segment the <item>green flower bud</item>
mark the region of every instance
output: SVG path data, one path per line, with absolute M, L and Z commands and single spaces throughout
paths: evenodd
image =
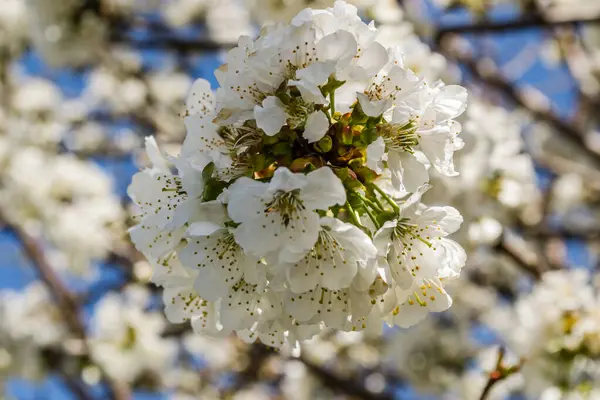
M 300 158 L 293 160 L 289 167 L 290 170 L 294 172 L 308 172 L 312 171 L 316 169 L 315 165 L 311 162 L 311 159 L 307 158 Z
M 322 153 L 326 153 L 330 151 L 332 149 L 333 143 L 332 139 L 330 136 L 326 135 L 318 141 L 314 146 L 316 150 Z

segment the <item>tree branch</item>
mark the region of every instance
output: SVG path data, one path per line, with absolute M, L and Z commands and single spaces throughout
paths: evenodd
M 439 44 L 445 35 L 452 34 L 457 34 L 491 32 L 504 32 L 512 30 L 516 30 L 532 28 L 542 28 L 547 29 L 555 27 L 582 24 L 596 24 L 600 23 L 600 16 L 587 19 L 555 20 L 549 20 L 540 15 L 533 15 L 522 19 L 504 22 L 485 22 L 473 24 L 456 25 L 444 27 L 438 30 L 435 36 L 436 43 Z
M 81 340 L 83 346 L 85 358 L 90 361 L 89 356 L 90 352 L 84 324 L 81 319 L 81 311 L 78 303 L 69 290 L 60 279 L 46 258 L 42 248 L 33 237 L 30 236 L 26 231 L 16 224 L 12 224 L 0 214 L 0 220 L 9 230 L 13 232 L 22 245 L 24 251 L 57 304 L 60 312 L 67 326 L 77 339 Z M 115 381 L 109 378 L 105 371 L 100 368 L 104 379 L 110 392 L 110 398 L 117 400 L 127 400 L 131 398 L 128 386 L 124 383 Z
M 515 373 L 520 371 L 523 361 L 521 360 L 519 364 L 508 367 L 504 366 L 503 362 L 506 351 L 505 347 L 499 347 L 495 368 L 489 375 L 486 384 L 483 389 L 481 394 L 479 400 L 483 400 L 487 399 L 493 387 L 498 383 L 504 380 Z
M 342 378 L 322 367 L 310 361 L 304 357 L 301 356 L 296 359 L 303 363 L 313 375 L 323 382 L 325 386 L 339 393 L 343 393 L 353 397 L 359 398 L 365 400 L 391 400 L 396 398 L 386 393 L 375 393 L 368 390 L 359 382 L 353 379 L 348 379 Z

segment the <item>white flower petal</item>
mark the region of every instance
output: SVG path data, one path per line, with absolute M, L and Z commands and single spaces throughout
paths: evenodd
M 308 116 L 303 134 L 304 138 L 308 140 L 309 143 L 317 142 L 326 134 L 329 128 L 329 119 L 323 112 L 319 111 L 315 111 Z
M 215 103 L 214 94 L 208 81 L 204 79 L 197 79 L 193 84 L 188 95 L 186 102 L 187 114 L 190 115 L 210 115 L 214 113 Z
M 307 184 L 307 179 L 306 175 L 299 173 L 292 173 L 289 169 L 284 167 L 279 167 L 281 168 L 276 169 L 272 178 L 269 184 L 268 192 L 274 194 L 278 192 L 288 192 L 304 188 Z
M 343 66 L 351 61 L 357 52 L 357 43 L 353 34 L 344 30 L 339 30 L 326 36 L 316 44 L 317 54 L 320 60 L 335 60 L 339 66 Z
M 283 125 L 285 125 L 287 117 L 283 103 L 276 97 L 272 96 L 263 99 L 262 107 L 258 105 L 254 107 L 254 118 L 255 116 L 257 126 L 264 131 L 267 136 L 272 136 L 278 133 Z
M 415 192 L 420 187 L 429 181 L 429 177 L 426 166 L 419 162 L 415 156 L 409 153 L 401 151 L 390 151 L 388 154 L 388 165 L 392 174 L 392 182 L 396 190 L 407 192 Z
M 304 203 L 304 206 L 312 210 L 326 210 L 330 207 L 336 204 L 341 205 L 345 204 L 346 200 L 346 191 L 341 181 L 333 172 L 329 167 L 321 167 L 307 174 L 307 184 L 303 189 L 301 193 L 301 198 Z
M 228 194 L 229 200 L 227 208 L 229 216 L 232 220 L 239 223 L 253 218 L 264 211 L 264 204 L 261 200 L 268 188 L 268 184 L 244 177 L 236 181 L 229 187 Z
M 372 117 L 377 117 L 381 115 L 392 106 L 393 103 L 391 99 L 387 98 L 372 101 L 366 94 L 362 93 L 356 93 L 357 97 L 360 104 L 361 108 L 366 115 Z
M 375 141 L 369 144 L 366 150 L 366 156 L 367 160 L 366 163 L 367 167 L 373 170 L 377 173 L 380 174 L 383 170 L 381 163 L 384 157 L 385 153 L 385 145 L 383 137 L 378 137 Z
M 453 158 L 455 148 L 453 139 L 455 135 L 450 130 L 450 126 L 437 126 L 430 130 L 419 133 L 419 146 L 433 166 L 441 173 L 447 176 L 455 176 L 459 174 L 454 170 Z

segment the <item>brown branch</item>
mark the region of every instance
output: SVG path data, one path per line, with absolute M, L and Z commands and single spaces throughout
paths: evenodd
M 520 361 L 519 364 L 508 367 L 504 366 L 503 362 L 506 351 L 506 349 L 501 346 L 498 351 L 497 359 L 494 371 L 491 372 L 479 398 L 479 400 L 486 400 L 494 386 L 520 370 L 523 362 L 523 360 Z
M 526 259 L 526 258 L 505 240 L 501 240 L 494 248 L 494 250 L 501 254 L 503 254 L 513 261 L 520 269 L 534 277 L 538 281 L 541 277 L 541 272 L 534 261 Z
M 297 358 L 290 358 L 290 360 L 297 360 L 303 363 L 313 375 L 321 380 L 325 386 L 337 392 L 342 393 L 358 398 L 366 400 L 390 400 L 395 398 L 387 394 L 371 392 L 359 382 L 355 380 L 341 377 L 323 367 L 316 364 L 305 357 L 301 356 Z M 239 385 L 255 378 L 257 366 L 261 364 L 268 355 L 279 355 L 275 350 L 260 343 L 256 342 L 250 346 L 249 355 L 254 355 L 251 357 L 254 366 L 248 371 L 243 372 Z M 163 333 L 163 337 L 177 337 L 191 331 L 189 324 L 179 324 L 177 325 L 170 325 Z
M 24 229 L 17 224 L 12 224 L 0 214 L 0 220 L 4 226 L 13 232 L 22 245 L 24 251 L 41 279 L 47 287 L 51 295 L 58 305 L 60 313 L 69 329 L 77 339 L 81 340 L 84 351 L 83 357 L 90 362 L 90 352 L 89 345 L 84 325 L 81 318 L 81 312 L 79 304 L 69 290 L 54 271 L 47 259 L 42 248 L 35 239 L 28 234 Z M 110 392 L 110 398 L 117 400 L 127 400 L 131 397 L 129 388 L 126 384 L 112 380 L 101 367 L 100 370 Z
M 343 393 L 349 396 L 365 400 L 391 400 L 396 398 L 386 393 L 375 393 L 368 390 L 357 380 L 343 378 L 324 368 L 301 356 L 296 359 L 304 364 L 313 375 L 323 382 L 325 386 L 339 393 Z
M 65 384 L 78 399 L 83 400 L 94 400 L 93 396 L 90 395 L 86 390 L 85 386 L 80 382 L 67 374 L 65 371 L 59 370 L 59 374 L 63 379 Z
M 435 36 L 436 43 L 440 43 L 444 36 L 451 34 L 477 33 L 502 32 L 532 28 L 545 28 L 549 29 L 554 27 L 575 25 L 580 24 L 595 24 L 600 23 L 600 16 L 591 18 L 564 20 L 549 20 L 540 15 L 533 15 L 522 19 L 504 22 L 484 22 L 473 24 L 456 25 L 452 26 L 444 27 L 438 30 Z
M 68 289 L 54 272 L 53 268 L 49 263 L 46 258 L 43 251 L 36 241 L 18 225 L 7 223 L 3 218 L 3 221 L 11 231 L 13 231 L 17 238 L 21 242 L 24 251 L 27 256 L 36 270 L 40 278 L 48 288 L 51 295 L 58 305 L 66 323 L 77 339 L 86 339 L 85 329 L 80 318 L 78 305 Z
M 110 40 L 115 43 L 123 43 L 137 49 L 162 49 L 177 52 L 192 52 L 213 51 L 226 50 L 237 46 L 237 43 L 220 43 L 207 39 L 186 39 L 171 35 L 154 35 L 153 37 L 140 39 L 131 37 L 127 34 L 122 32 L 114 32 Z

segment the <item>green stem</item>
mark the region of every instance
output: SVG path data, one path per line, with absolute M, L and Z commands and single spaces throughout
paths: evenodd
M 382 212 L 384 211 L 382 207 L 381 209 L 378 204 L 375 203 L 358 192 L 355 192 L 356 195 L 368 205 L 376 211 L 378 212 Z
M 353 208 L 350 204 L 349 202 L 346 202 L 345 206 L 354 224 L 359 227 L 362 227 L 362 225 L 355 212 Z
M 377 231 L 378 230 L 379 230 L 381 226 L 372 212 L 368 207 L 365 207 L 365 210 L 371 220 L 375 226 Z
M 335 90 L 334 90 L 330 92 L 330 107 L 332 116 L 335 115 Z
M 377 197 L 373 190 L 371 188 L 369 194 L 372 195 L 373 198 L 375 202 L 379 207 L 382 210 L 386 209 L 385 208 L 385 207 Z
M 397 205 L 393 199 L 380 188 L 377 185 L 373 184 L 369 186 L 371 187 L 381 195 L 384 200 L 386 200 L 394 210 L 395 212 L 399 212 L 400 210 L 399 206 Z

